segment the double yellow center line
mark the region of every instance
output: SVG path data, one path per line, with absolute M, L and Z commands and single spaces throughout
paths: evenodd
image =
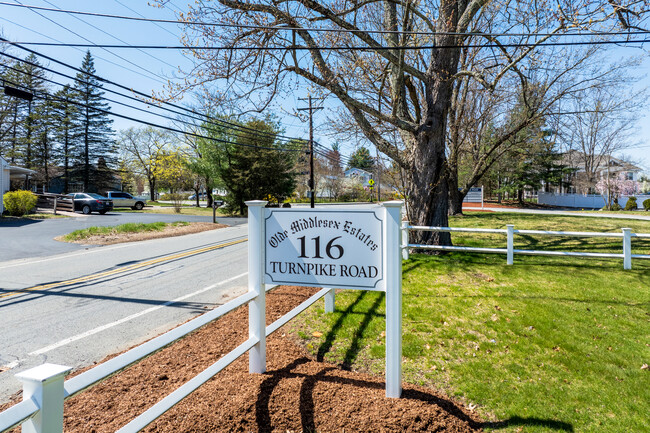
M 35 286 L 29 288 L 17 290 L 0 295 L 0 299 L 18 295 L 26 292 L 43 290 L 91 281 L 114 275 L 128 272 L 161 263 L 191 256 L 241 243 L 246 242 L 247 238 L 236 240 L 216 245 L 192 250 L 172 255 L 145 261 L 107 271 L 69 280 Z

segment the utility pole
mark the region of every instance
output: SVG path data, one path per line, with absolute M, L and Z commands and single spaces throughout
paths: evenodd
M 308 98 L 297 98 L 300 100 L 308 100 L 308 108 L 299 108 L 298 111 L 302 111 L 309 110 L 309 137 L 310 159 L 310 177 L 309 181 L 310 195 L 310 207 L 313 208 L 315 207 L 315 194 L 314 171 L 314 156 L 313 121 L 313 111 L 316 110 L 323 109 L 323 107 L 313 107 L 312 101 L 312 97 L 310 94 Z

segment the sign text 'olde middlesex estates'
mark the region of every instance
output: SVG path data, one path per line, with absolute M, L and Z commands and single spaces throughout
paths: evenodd
M 296 284 L 338 287 L 349 287 L 373 290 L 383 290 L 383 275 L 382 266 L 383 254 L 382 235 L 383 223 L 376 210 L 330 210 L 305 212 L 298 210 L 278 210 L 268 211 L 265 223 L 265 271 L 267 284 Z

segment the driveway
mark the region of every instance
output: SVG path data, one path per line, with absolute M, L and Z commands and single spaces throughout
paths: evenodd
M 0 220 L 0 262 L 55 255 L 84 249 L 95 248 L 95 246 L 86 246 L 55 241 L 54 238 L 71 232 L 75 230 L 87 228 L 93 226 L 113 226 L 128 223 L 143 223 L 183 221 L 192 222 L 212 222 L 212 216 L 197 216 L 185 215 L 111 212 L 104 215 L 93 214 L 84 216 L 38 220 Z M 246 223 L 246 218 L 217 217 L 217 222 L 232 226 Z

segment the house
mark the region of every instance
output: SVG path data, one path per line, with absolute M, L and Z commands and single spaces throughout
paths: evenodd
M 640 167 L 610 155 L 596 155 L 590 158 L 582 152 L 576 150 L 572 150 L 563 154 L 560 164 L 573 169 L 571 173 L 566 175 L 562 182 L 562 184 L 555 188 L 555 193 L 567 193 L 590 194 L 595 193 L 595 185 L 601 179 L 607 177 L 617 177 L 620 173 L 624 173 L 626 179 L 637 181 L 642 170 Z M 590 159 L 592 176 L 588 175 L 585 169 L 585 161 Z
M 11 182 L 22 184 L 24 189 L 29 189 L 29 180 L 36 172 L 32 170 L 15 166 L 11 166 L 5 159 L 0 156 L 0 215 L 4 212 L 4 206 L 3 201 L 1 198 L 7 192 L 11 190 Z
M 358 179 L 362 186 L 367 187 L 369 186 L 369 181 L 373 178 L 373 174 L 367 171 L 354 167 L 349 169 L 344 172 L 345 177 L 349 178 Z

